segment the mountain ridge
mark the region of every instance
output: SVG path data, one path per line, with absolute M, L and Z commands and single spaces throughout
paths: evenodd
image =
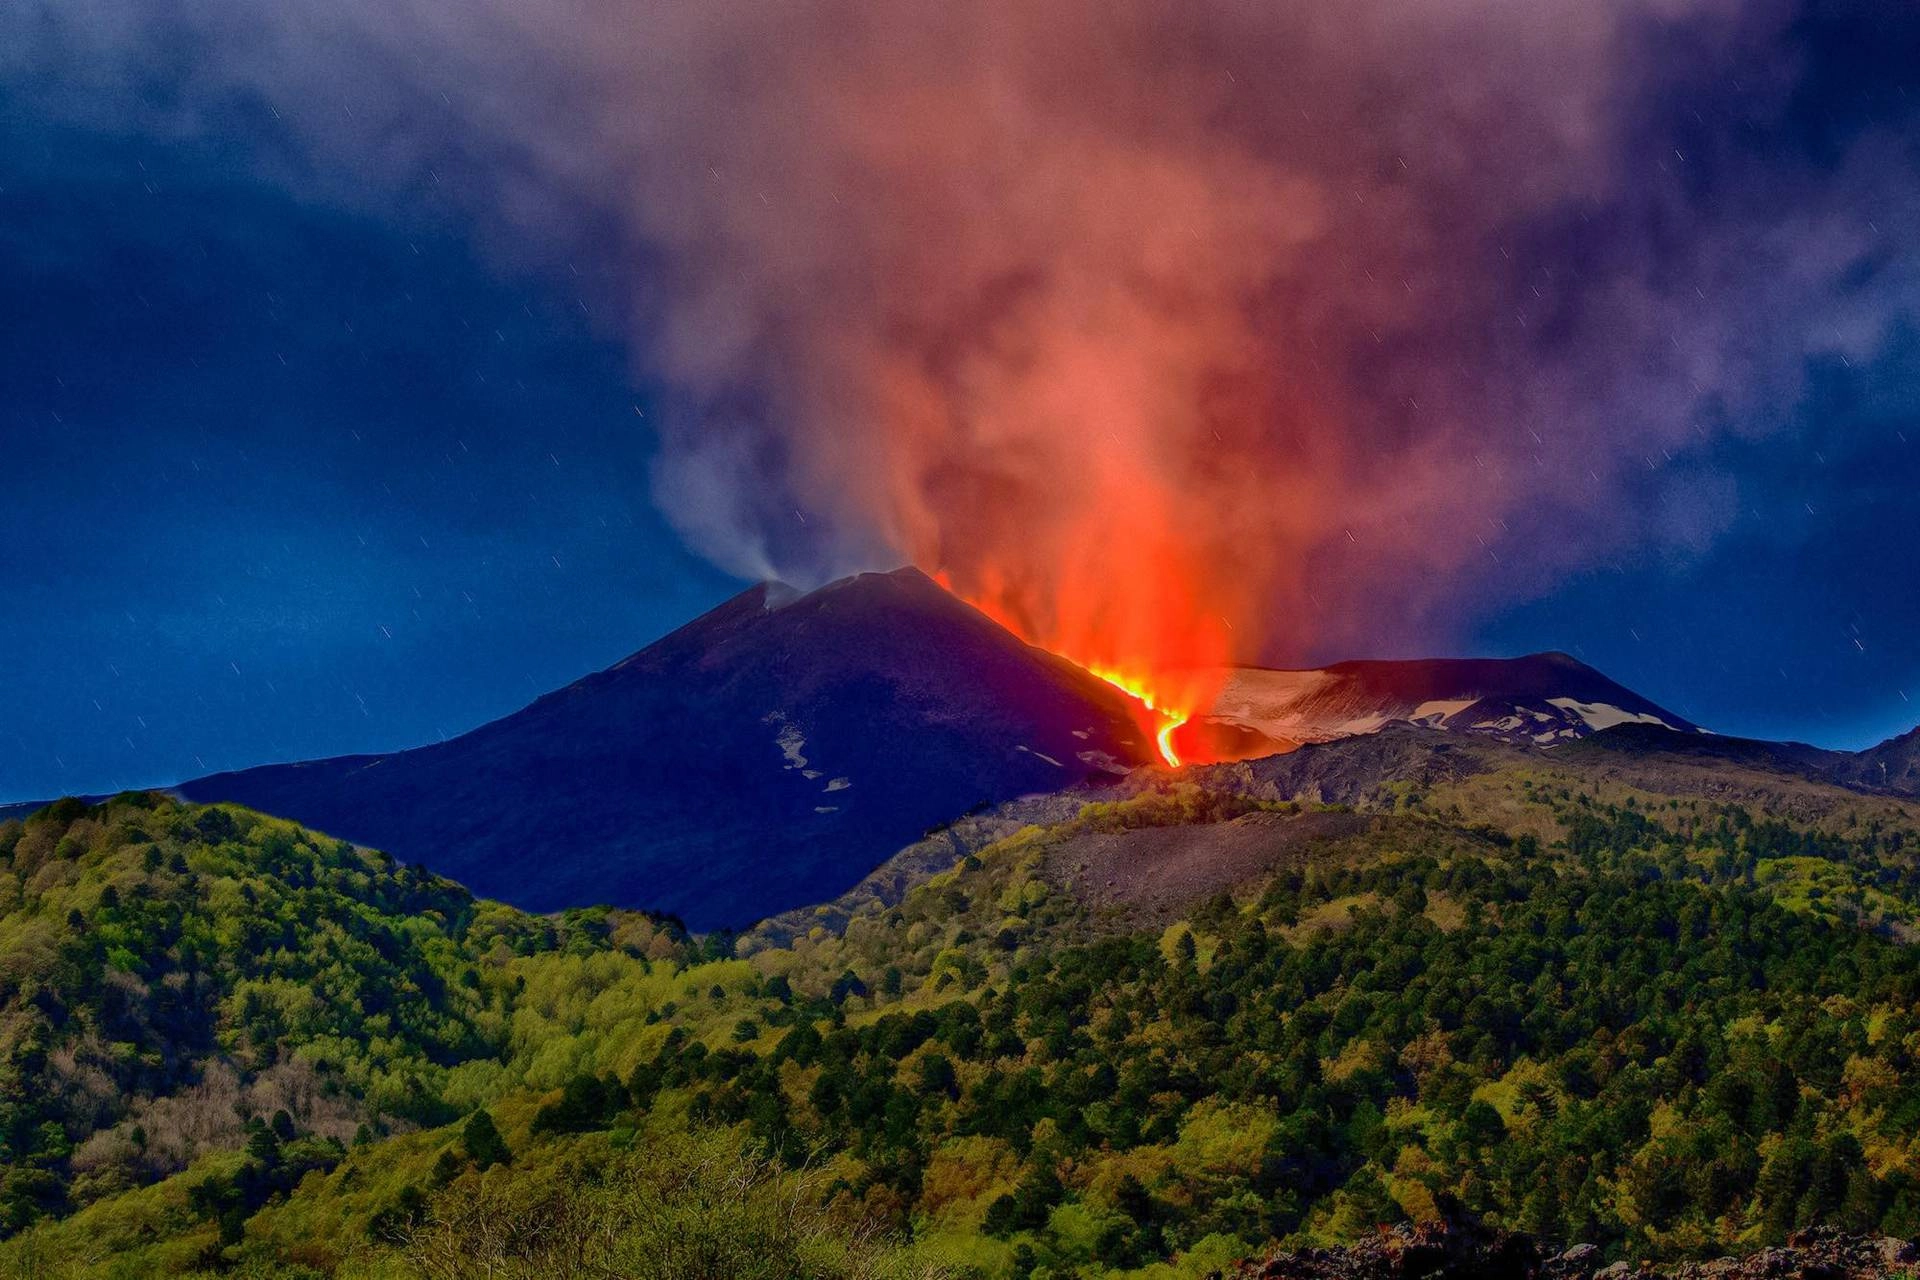
M 180 783 L 174 793 L 196 801 L 231 800 L 412 859 L 525 909 L 552 910 L 600 900 L 679 914 L 693 927 L 735 926 L 834 899 L 927 833 L 1022 797 L 1076 792 L 1154 760 L 1130 701 L 1064 659 L 1023 643 L 914 569 L 849 577 L 805 593 L 775 582 L 751 587 L 630 655 L 454 739 L 401 751 L 355 754 L 224 772 Z M 1857 754 L 1715 736 L 1564 652 L 1553 650 L 1512 658 L 1354 659 L 1315 669 L 1234 668 L 1203 727 L 1279 753 L 1406 724 L 1462 737 L 1558 750 L 1583 742 L 1610 753 L 1721 754 L 1887 794 L 1920 794 L 1920 729 Z M 39 806 L 0 806 L 0 820 Z
M 699 928 L 735 925 L 832 895 L 921 833 L 973 809 L 1126 771 L 1146 759 L 1147 745 L 1123 696 L 1067 662 L 1024 644 L 914 570 L 856 576 L 788 600 L 765 584 L 746 591 L 618 663 L 537 699 L 522 710 L 446 742 L 390 754 L 352 756 L 211 775 L 174 788 L 184 799 L 239 802 L 430 866 L 490 896 L 536 911 L 608 900 L 674 913 Z
M 1355 659 L 1312 669 L 1233 667 L 1210 717 L 1292 743 L 1310 742 L 1369 733 L 1397 720 L 1545 745 L 1572 740 L 1623 723 L 1645 723 L 1684 733 L 1701 733 L 1700 727 L 1559 650 L 1510 658 L 1441 658 L 1402 660 Z

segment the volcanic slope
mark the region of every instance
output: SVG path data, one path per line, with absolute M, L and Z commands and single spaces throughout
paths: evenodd
M 1920 727 L 1845 759 L 1840 766 L 1841 776 L 1864 785 L 1910 794 L 1920 794 Z
M 801 596 L 777 585 L 754 587 L 631 657 L 454 740 L 395 754 L 345 757 L 216 775 L 177 788 L 188 800 L 236 802 L 422 863 L 487 895 L 536 912 L 601 901 L 673 913 L 697 929 L 743 925 L 771 913 L 832 897 L 928 829 L 1028 793 L 1057 791 L 1126 771 L 1150 751 L 1124 697 L 1074 666 L 1021 642 L 915 570 L 854 576 Z
M 1642 697 L 1565 653 L 1550 652 L 1509 659 L 1444 659 L 1343 662 L 1318 670 L 1233 669 L 1213 710 L 1212 718 L 1282 741 L 1317 742 L 1373 732 L 1400 719 L 1428 726 L 1545 746 L 1576 739 L 1622 724 L 1643 724 L 1683 732 L 1698 731 L 1690 721 Z
M 1160 821 L 1153 829 L 1092 836 L 1048 857 L 1050 871 L 1097 907 L 1127 906 L 1129 920 L 1159 920 L 1257 874 L 1293 864 L 1351 825 L 1350 814 L 1419 815 L 1436 799 L 1459 816 L 1518 818 L 1509 794 L 1520 782 L 1566 793 L 1655 798 L 1688 797 L 1761 809 L 1801 823 L 1898 822 L 1890 814 L 1913 793 L 1851 782 L 1843 774 L 1864 769 L 1873 753 L 1848 753 L 1635 724 L 1618 725 L 1579 740 L 1542 746 L 1404 721 L 1391 721 L 1375 731 L 1311 744 L 1263 758 L 1188 769 L 1175 774 L 1145 769 L 1105 787 L 1056 796 L 1032 796 L 967 819 L 901 850 L 834 901 L 769 917 L 753 930 L 755 937 L 781 946 L 819 926 L 838 935 L 860 916 L 886 911 L 963 858 L 1031 826 L 1059 826 L 1087 806 L 1123 802 L 1172 784 L 1264 803 L 1330 806 L 1336 811 L 1278 822 L 1263 813 L 1215 827 Z

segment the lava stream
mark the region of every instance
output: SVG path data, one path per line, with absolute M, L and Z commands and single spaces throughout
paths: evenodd
M 1173 741 L 1173 735 L 1190 721 L 1193 705 L 1205 705 L 1205 697 L 1187 698 L 1184 706 L 1175 707 L 1167 691 L 1169 684 L 1101 663 L 1088 661 L 1060 644 L 1044 641 L 1032 634 L 1030 629 L 992 600 L 959 591 L 945 571 L 931 575 L 938 584 L 1026 642 L 1062 658 L 1122 692 L 1142 709 L 1142 728 L 1149 732 L 1165 765 L 1177 769 L 1185 763 Z
M 1086 667 L 1089 672 L 1137 701 L 1160 722 L 1154 734 L 1156 745 L 1164 762 L 1171 768 L 1178 768 L 1183 764 L 1172 742 L 1173 733 L 1188 722 L 1189 713 L 1169 711 L 1157 706 L 1154 696 L 1141 681 L 1127 677 L 1121 673 L 1095 666 Z

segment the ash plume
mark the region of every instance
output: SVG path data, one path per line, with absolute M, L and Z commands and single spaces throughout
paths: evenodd
M 194 0 L 147 8 L 30 0 L 0 17 L 0 64 L 20 106 L 168 136 L 234 135 L 262 174 L 340 202 L 458 209 L 507 263 L 535 274 L 595 262 L 583 287 L 633 349 L 638 376 L 661 390 L 656 500 L 695 548 L 736 573 L 809 581 L 906 558 L 1070 650 L 1152 663 L 1299 657 L 1437 633 L 1583 566 L 1621 554 L 1691 555 L 1710 544 L 1741 503 L 1736 484 L 1711 468 L 1716 443 L 1783 427 L 1812 360 L 1866 360 L 1913 310 L 1920 226 L 1913 101 L 1873 101 L 1843 121 L 1800 118 L 1800 87 L 1825 69 L 1821 6 L 1715 0 L 1119 4 L 658 4 L 544 0 L 341 0 L 324 8 Z M 1833 18 L 1849 42 L 1920 20 L 1887 7 Z

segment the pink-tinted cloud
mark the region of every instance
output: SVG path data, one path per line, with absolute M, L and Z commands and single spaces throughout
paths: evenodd
M 1786 5 L 1708 0 L 1387 3 L 810 5 L 382 0 L 274 10 L 199 0 L 141 20 L 60 0 L 0 21 L 20 74 L 39 74 L 67 106 L 132 94 L 152 121 L 198 131 L 265 104 L 303 145 L 261 161 L 332 199 L 421 193 L 466 209 L 505 258 L 534 270 L 582 253 L 641 266 L 595 297 L 617 308 L 640 374 L 666 389 L 655 497 L 697 549 L 737 573 L 807 579 L 910 558 L 1020 620 L 1030 633 L 1093 661 L 1282 657 L 1443 632 L 1486 602 L 1532 593 L 1567 570 L 1639 545 L 1693 555 L 1738 505 L 1729 481 L 1646 483 L 1726 432 L 1766 432 L 1784 420 L 1810 353 L 1869 354 L 1914 300 L 1915 182 L 1890 140 L 1863 130 L 1839 155 L 1755 162 L 1741 131 L 1779 115 L 1796 85 Z

